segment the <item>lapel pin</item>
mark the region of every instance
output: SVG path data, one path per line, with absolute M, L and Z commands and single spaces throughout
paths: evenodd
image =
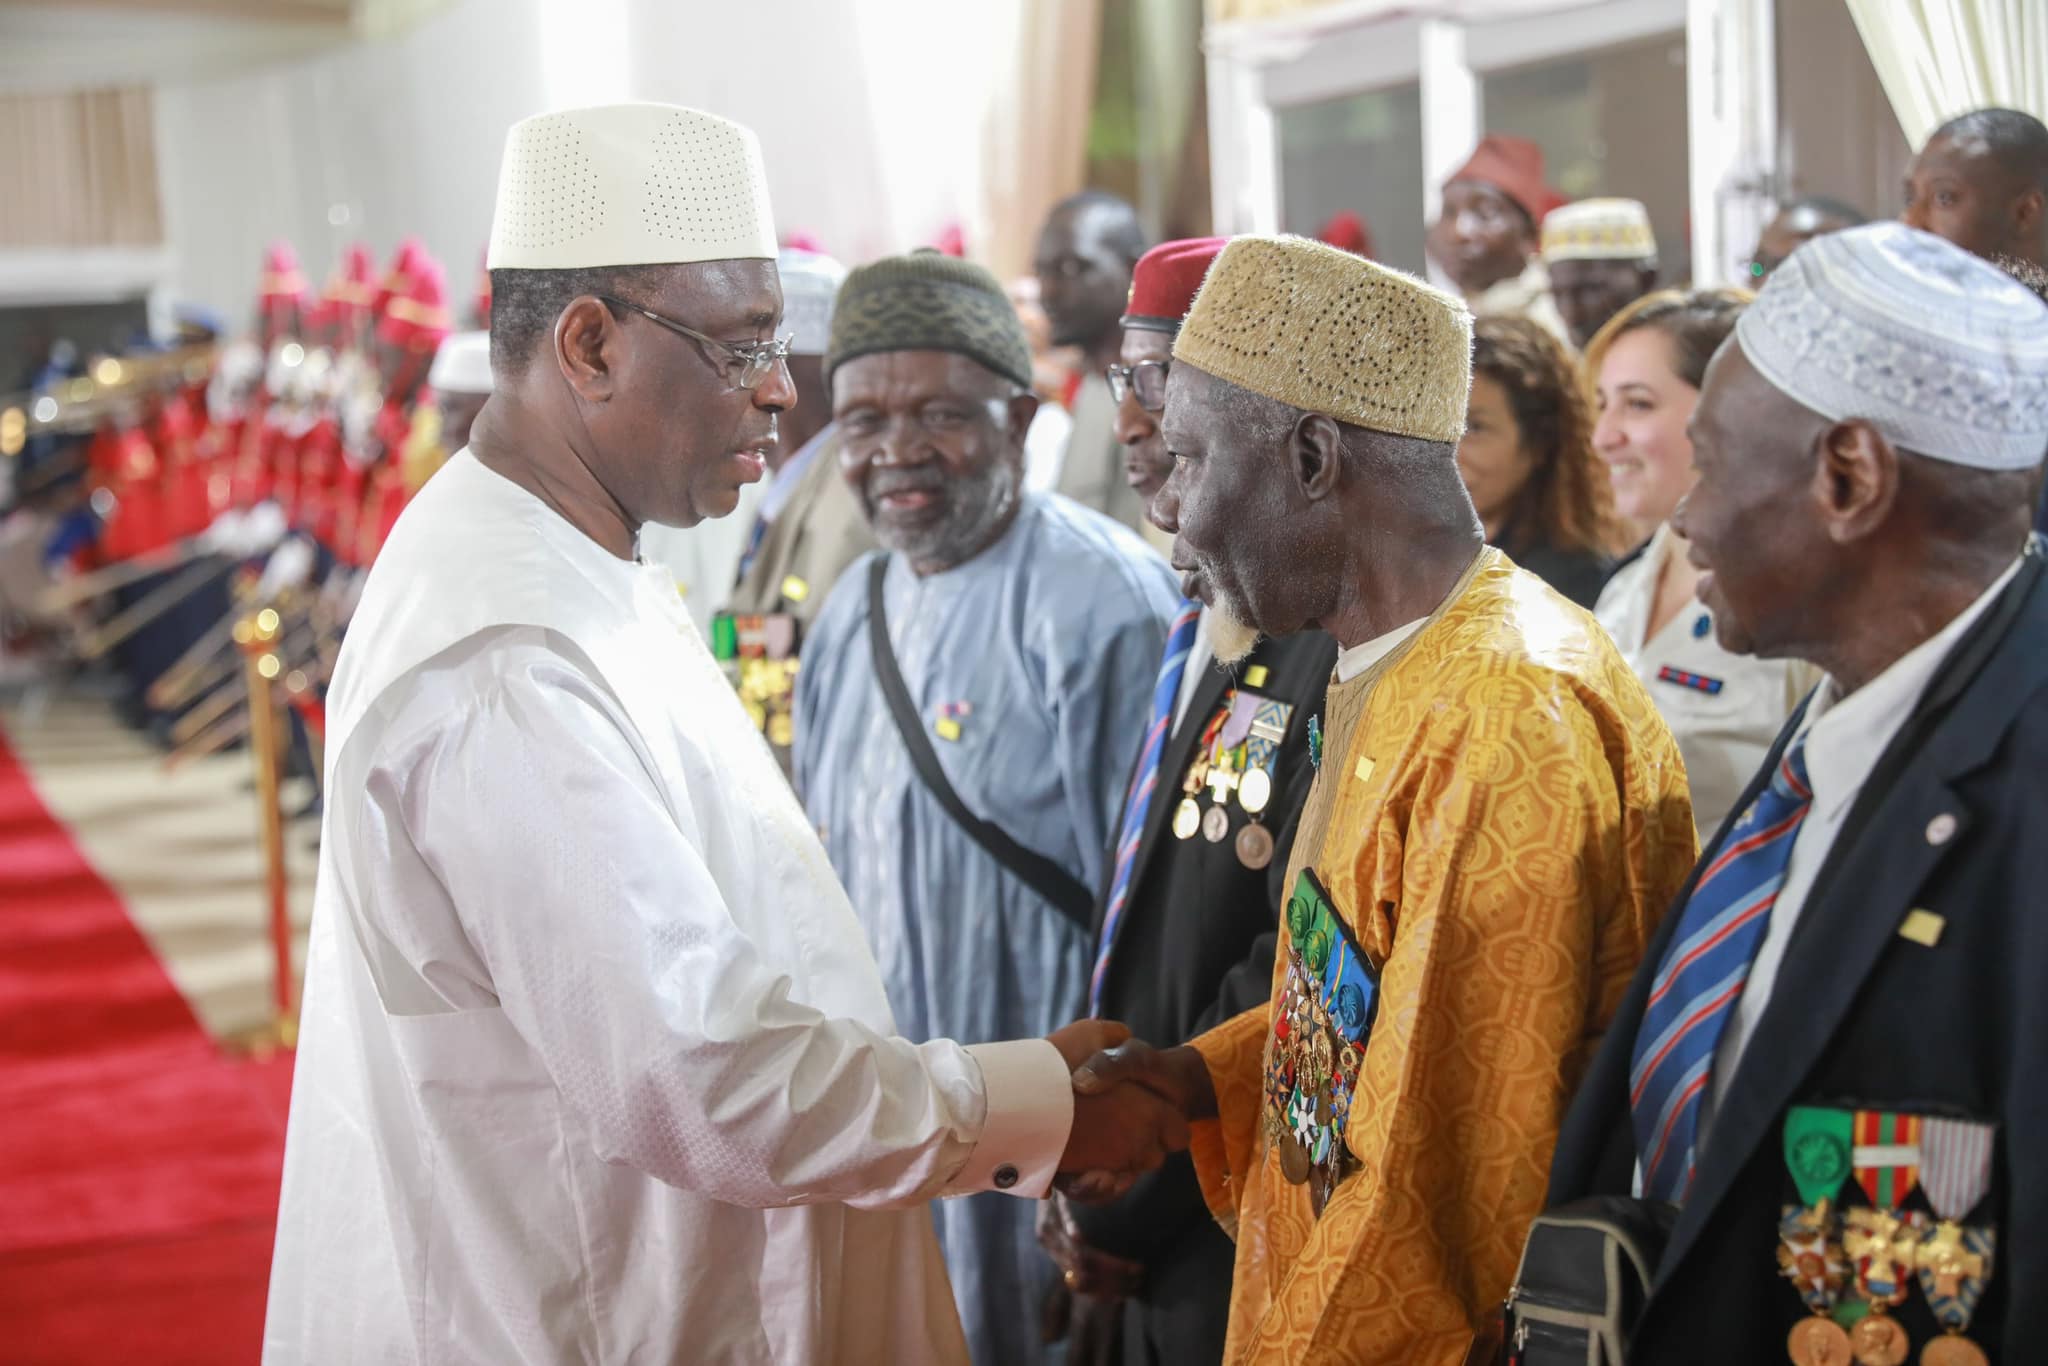
M 1956 819 L 1952 814 L 1944 812 L 1931 819 L 1926 828 L 1925 835 L 1926 840 L 1930 845 L 1939 846 L 1948 842 L 1955 834 L 1957 827 Z
M 1929 948 L 1936 946 L 1945 926 L 1945 917 L 1923 908 L 1915 908 L 1905 917 L 1898 931 L 1900 937 Z

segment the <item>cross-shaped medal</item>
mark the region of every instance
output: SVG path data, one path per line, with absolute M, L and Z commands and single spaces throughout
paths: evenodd
M 1909 1238 L 1900 1238 L 1903 1222 L 1888 1212 L 1864 1209 L 1852 1215 L 1857 1223 L 1844 1234 L 1843 1245 L 1848 1254 L 1855 1259 L 1870 1258 L 1865 1277 L 1870 1282 L 1889 1282 L 1898 1280 L 1910 1270 L 1916 1254 Z
M 1214 803 L 1220 806 L 1226 802 L 1229 795 L 1239 784 L 1240 776 L 1235 769 L 1219 762 L 1211 768 L 1206 781 L 1207 785 L 1212 789 Z
M 1919 1267 L 1934 1273 L 1938 1295 L 1951 1298 L 1957 1295 L 1962 1280 L 1967 1277 L 1976 1277 L 1983 1274 L 1983 1257 L 1964 1248 L 1961 1227 L 1952 1221 L 1942 1221 L 1931 1239 L 1916 1250 L 1916 1260 Z

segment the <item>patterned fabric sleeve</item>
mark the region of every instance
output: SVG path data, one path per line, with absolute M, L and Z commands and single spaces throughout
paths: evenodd
M 1191 1154 L 1206 1203 L 1225 1232 L 1236 1237 L 1239 1200 L 1255 1167 L 1265 1156 L 1259 1140 L 1263 1085 L 1264 1046 L 1270 1019 L 1270 1004 L 1262 1003 L 1226 1021 L 1191 1042 L 1208 1067 L 1217 1102 L 1218 1118 L 1191 1126 Z

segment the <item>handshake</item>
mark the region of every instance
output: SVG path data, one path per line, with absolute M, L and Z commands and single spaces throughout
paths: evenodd
M 1058 1169 L 1057 1188 L 1072 1199 L 1098 1203 L 1119 1197 L 1143 1174 L 1158 1168 L 1168 1155 L 1188 1148 L 1188 1122 L 1214 1117 L 1216 1101 L 1206 1065 L 1197 1051 L 1185 1046 L 1161 1050 L 1132 1037 L 1128 1028 L 1118 1023 L 1087 1018 L 1064 1027 L 1049 1036 L 1072 1072 L 1075 1095 L 1072 1128 Z

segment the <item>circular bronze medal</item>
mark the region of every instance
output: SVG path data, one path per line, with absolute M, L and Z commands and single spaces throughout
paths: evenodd
M 1924 1346 L 1920 1358 L 1920 1366 L 1988 1366 L 1988 1357 L 1981 1347 L 1966 1337 L 1952 1334 L 1933 1339 Z
M 1238 789 L 1238 801 L 1243 810 L 1249 814 L 1256 815 L 1263 811 L 1270 801 L 1272 788 L 1271 778 L 1263 768 L 1252 768 L 1242 776 Z
M 1263 869 L 1270 864 L 1274 853 L 1274 842 L 1269 832 L 1260 824 L 1254 823 L 1243 826 L 1234 842 L 1239 861 L 1248 869 L 1255 870 Z
M 1212 843 L 1219 843 L 1227 836 L 1229 828 L 1229 820 L 1226 812 L 1221 805 L 1210 807 L 1201 818 L 1200 828 L 1205 838 Z
M 1888 1315 L 1872 1313 L 1858 1322 L 1850 1334 L 1854 1360 L 1862 1366 L 1902 1366 L 1910 1352 L 1910 1340 L 1904 1328 Z
M 1787 1347 L 1790 1360 L 1800 1366 L 1851 1366 L 1852 1352 L 1848 1333 L 1830 1317 L 1816 1314 L 1795 1325 L 1788 1337 Z
M 1175 837 L 1181 840 L 1190 839 L 1196 832 L 1200 825 L 1201 817 L 1200 809 L 1192 797 L 1185 797 L 1177 807 L 1172 824 L 1172 830 Z
M 1291 1184 L 1300 1185 L 1307 1181 L 1311 1167 L 1308 1153 L 1290 1130 L 1283 1135 L 1279 1145 L 1280 1164 L 1283 1177 Z

